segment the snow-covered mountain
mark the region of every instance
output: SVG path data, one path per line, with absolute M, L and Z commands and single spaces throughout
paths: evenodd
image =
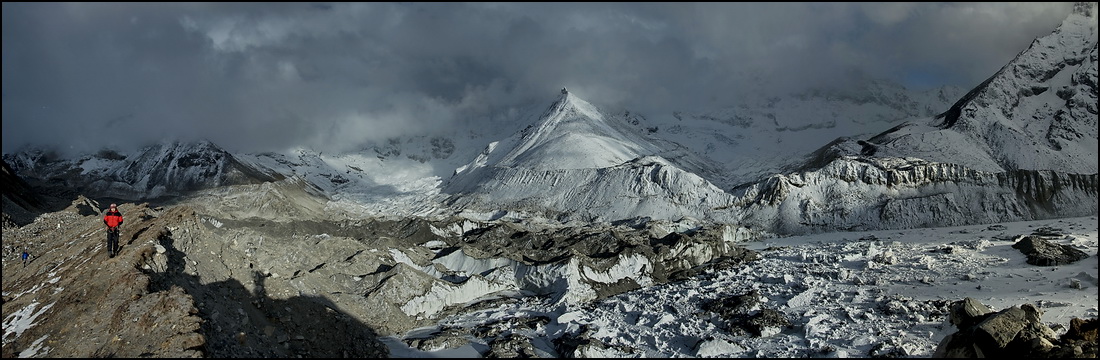
M 867 140 L 878 156 L 910 156 L 938 162 L 960 164 L 976 170 L 996 172 L 1014 170 L 1050 170 L 1063 173 L 1092 174 L 1097 173 L 1097 19 L 1095 3 L 1078 3 L 1073 11 L 1053 33 L 1038 39 L 987 80 L 961 98 L 945 112 L 933 118 L 905 123 Z
M 802 234 L 819 232 L 951 226 L 1091 215 L 1097 212 L 1097 174 L 1068 174 L 1049 171 L 1018 170 L 1007 172 L 985 172 L 954 164 L 937 163 L 915 158 L 843 156 L 816 170 L 774 175 L 767 180 L 734 190 L 745 215 L 740 221 L 742 225 L 764 229 L 783 234 Z
M 546 111 L 508 110 L 489 120 L 464 120 L 468 129 L 363 144 L 362 151 L 328 155 L 302 148 L 283 153 L 230 154 L 210 143 L 163 143 L 128 155 L 108 150 L 75 159 L 60 159 L 40 150 L 4 156 L 17 175 L 105 196 L 132 199 L 181 194 L 204 188 L 298 178 L 325 194 L 328 207 L 366 216 L 409 216 L 465 214 L 477 218 L 535 215 L 557 220 L 610 221 L 631 218 L 678 220 L 684 217 L 748 225 L 764 231 L 784 233 L 954 225 L 1086 215 L 1096 213 L 1097 173 L 1097 45 L 1095 4 L 1082 4 L 1051 35 L 1040 38 L 992 77 L 966 94 L 951 87 L 918 92 L 884 81 L 867 81 L 857 88 L 809 91 L 792 97 L 751 99 L 720 111 L 670 114 L 608 113 L 566 91 Z
M 774 175 L 765 181 L 736 189 L 748 216 L 742 221 L 785 233 L 802 233 L 815 231 L 926 227 L 1092 215 L 1097 212 L 1097 77 L 1096 66 L 1097 44 L 1095 4 L 1080 4 L 1053 34 L 1040 38 L 989 79 L 973 89 L 942 114 L 906 122 L 863 141 L 857 137 L 838 139 L 803 159 L 800 171 Z
M 458 174 L 475 171 L 486 166 L 501 167 L 520 167 L 535 170 L 562 170 L 611 167 L 642 156 L 658 153 L 659 149 L 637 133 L 612 118 L 606 117 L 594 106 L 563 89 L 563 94 L 547 111 L 538 122 L 530 125 L 514 137 L 505 140 L 503 144 L 492 145 L 470 165 L 456 170 Z
M 701 177 L 662 157 L 667 151 L 644 133 L 617 117 L 606 116 L 598 108 L 563 89 L 561 96 L 537 122 L 508 138 L 492 143 L 470 163 L 457 169 L 442 191 L 452 196 L 447 200 L 449 206 L 484 211 L 523 211 L 570 214 L 570 218 L 589 220 L 613 220 L 644 216 L 653 218 L 675 220 L 685 216 L 701 218 L 721 217 L 728 220 L 734 218 L 729 210 L 715 214 L 714 208 L 728 208 L 732 200 L 728 194 Z
M 1022 353 L 1021 348 L 1054 349 L 1054 331 L 1079 330 L 1077 315 L 1096 316 L 1097 253 L 1096 5 L 1089 3 L 967 95 L 949 88 L 918 92 L 876 80 L 856 89 L 811 91 L 794 97 L 754 99 L 717 112 L 659 114 L 609 113 L 565 90 L 548 109 L 506 111 L 450 129 L 359 144 L 356 152 L 329 154 L 305 148 L 255 154 L 232 154 L 209 142 L 165 142 L 130 153 L 108 150 L 71 159 L 35 149 L 3 156 L 3 254 L 9 260 L 26 251 L 30 261 L 4 261 L 4 356 L 144 356 L 275 357 L 386 356 L 377 338 L 383 335 L 391 357 L 718 357 L 890 357 Z M 127 218 L 121 255 L 106 258 L 99 211 L 116 198 Z M 969 344 L 977 321 L 1001 321 L 1011 325 Z M 1096 352 L 1092 343 L 1058 342 L 1059 354 Z M 127 341 L 86 342 L 84 334 L 99 331 Z M 1012 340 L 995 352 L 984 350 L 989 336 Z M 1061 327 L 1040 324 L 1041 311 Z M 1011 310 L 995 314 L 982 303 Z M 73 332 L 74 319 L 89 330 Z
M 929 117 L 940 113 L 965 93 L 963 89 L 951 86 L 919 91 L 911 90 L 891 81 L 866 79 L 847 88 L 813 89 L 783 97 L 752 96 L 740 99 L 739 103 L 716 111 L 681 111 L 666 115 L 656 114 L 645 115 L 627 113 L 623 115 L 627 120 L 655 136 L 683 146 L 692 153 L 707 159 L 719 176 L 703 176 L 724 189 L 761 180 L 773 174 L 794 171 L 803 156 L 835 138 L 869 136 L 909 119 Z
M 102 196 L 134 200 L 186 194 L 194 191 L 222 186 L 266 182 L 280 180 L 283 176 L 265 168 L 241 161 L 235 156 L 208 141 L 189 142 L 165 141 L 128 154 L 106 149 L 94 154 L 71 159 L 60 158 L 53 152 L 35 149 L 3 157 L 21 177 L 45 181 L 51 186 L 56 186 Z
M 331 155 L 304 148 L 298 148 L 284 153 L 269 152 L 241 155 L 241 159 L 289 178 L 301 179 L 320 190 L 329 201 L 328 209 L 339 210 L 355 216 L 399 217 L 424 215 L 436 211 L 441 180 L 434 172 L 433 162 L 409 158 L 396 153 L 383 156 L 374 151 L 368 151 Z

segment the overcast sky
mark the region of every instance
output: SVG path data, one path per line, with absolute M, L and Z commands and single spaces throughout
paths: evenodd
M 473 119 L 529 101 L 553 102 L 561 86 L 604 109 L 629 109 L 649 115 L 734 105 L 744 94 L 793 92 L 801 88 L 848 84 L 852 77 L 886 78 L 919 89 L 942 85 L 974 87 L 1027 47 L 1034 38 L 1051 33 L 1071 11 L 1071 3 L 484 3 L 238 3 L 117 3 L 3 3 L 3 151 L 8 154 L 25 144 L 51 144 L 79 152 L 110 146 L 127 149 L 162 139 L 208 139 L 232 151 L 276 151 L 298 145 L 336 151 L 351 149 L 363 141 L 398 135 L 445 131 L 459 119 Z

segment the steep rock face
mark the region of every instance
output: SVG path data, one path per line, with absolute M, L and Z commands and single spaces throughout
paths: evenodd
M 147 148 L 135 156 L 128 159 L 128 164 L 122 168 L 111 169 L 106 175 L 110 179 L 114 180 L 116 184 L 105 184 L 106 188 L 116 187 L 118 182 L 124 183 L 123 189 L 130 187 L 139 191 L 143 190 L 152 194 L 190 191 L 219 186 L 275 180 L 274 176 L 241 163 L 231 154 L 211 143 L 203 141 L 196 144 L 188 144 L 176 142 L 169 144 L 162 144 Z
M 19 174 L 46 184 L 88 193 L 95 196 L 106 196 L 124 199 L 145 199 L 171 195 L 180 195 L 199 190 L 229 185 L 258 183 L 280 180 L 283 176 L 257 165 L 243 162 L 230 153 L 207 141 L 188 143 L 175 141 L 162 143 L 146 147 L 134 153 L 127 155 L 108 150 L 75 159 L 61 159 L 44 151 L 32 151 L 9 156 L 5 155 Z
M 918 157 L 933 161 L 957 163 L 982 171 L 1051 170 L 1067 173 L 1090 174 L 1097 172 L 1097 19 L 1095 3 L 1080 3 L 1054 32 L 1038 39 L 990 78 L 968 93 L 946 111 L 925 124 L 916 123 L 892 129 L 869 140 L 873 144 L 877 144 L 881 155 Z
M 1020 170 L 994 173 L 975 170 L 956 164 L 936 163 L 914 158 L 877 158 L 857 156 L 844 156 L 817 170 L 771 177 L 767 180 L 738 190 L 739 205 L 746 206 L 742 223 L 790 234 L 842 230 L 860 230 L 946 226 L 1088 215 L 1097 213 L 1097 175 L 1066 174 L 1050 171 Z
M 0 184 L 3 188 L 3 215 L 4 227 L 11 225 L 24 225 L 33 221 L 34 213 L 41 211 L 43 206 L 42 200 L 39 198 L 25 181 L 19 177 L 6 161 L 2 161 L 2 173 L 0 173 Z
M 435 159 L 447 159 L 455 152 L 456 146 L 454 142 L 451 138 L 443 136 L 432 136 L 421 135 L 404 138 L 390 138 L 376 144 L 369 145 L 369 148 L 378 159 L 383 160 L 398 157 L 403 157 L 423 163 Z
M 614 220 L 640 216 L 676 220 L 684 216 L 707 218 L 712 209 L 728 207 L 731 197 L 698 175 L 685 171 L 662 156 L 662 148 L 614 117 L 606 117 L 593 106 L 569 93 L 564 93 L 539 121 L 510 138 L 492 144 L 469 164 L 458 169 L 445 186 L 444 192 L 452 195 L 446 202 L 451 205 L 482 210 L 507 210 L 542 211 L 568 213 L 584 220 Z M 681 151 L 676 153 L 677 159 L 692 166 L 702 163 Z M 731 220 L 732 215 L 727 211 L 717 216 Z

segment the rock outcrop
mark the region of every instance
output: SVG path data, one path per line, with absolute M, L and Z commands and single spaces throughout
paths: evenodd
M 238 252 L 210 230 L 223 226 L 219 221 L 199 216 L 194 207 L 183 205 L 164 207 L 121 202 L 119 207 L 127 221 L 123 224 L 120 255 L 107 259 L 99 202 L 81 197 L 65 210 L 41 215 L 32 224 L 4 230 L 3 288 L 4 356 L 97 357 L 387 357 L 388 349 L 378 341 L 374 330 L 325 297 L 312 293 L 289 292 L 266 267 L 253 270 L 246 251 Z M 29 263 L 11 261 L 25 248 L 31 255 Z
M 1089 255 L 1084 252 L 1067 245 L 1054 244 L 1038 236 L 1030 235 L 1024 237 L 1012 246 L 1028 256 L 1027 263 L 1032 265 L 1043 266 L 1056 266 L 1069 264 L 1087 258 Z
M 1024 304 L 995 312 L 973 298 L 968 298 L 953 303 L 949 317 L 951 323 L 957 327 L 959 331 L 945 337 L 937 348 L 933 356 L 939 358 L 1064 358 L 1097 357 L 1097 337 L 1098 319 L 1094 318 L 1089 320 L 1073 319 L 1067 332 L 1060 337 L 1056 336 L 1054 331 L 1041 321 L 1042 312 L 1032 304 Z

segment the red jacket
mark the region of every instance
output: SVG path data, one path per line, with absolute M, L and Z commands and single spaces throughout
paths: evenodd
M 109 227 L 113 228 L 118 226 L 123 223 L 123 218 L 120 212 L 116 211 L 108 211 L 105 216 L 103 220 L 105 224 Z

